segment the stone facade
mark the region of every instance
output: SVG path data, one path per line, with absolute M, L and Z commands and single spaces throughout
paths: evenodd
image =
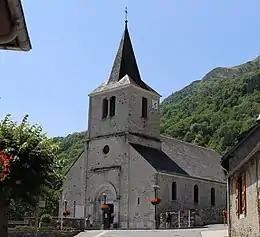
M 217 182 L 195 178 L 191 178 L 178 175 L 174 174 L 164 174 L 160 173 L 158 182 L 160 187 L 159 194 L 162 199 L 161 203 L 158 207 L 161 212 L 171 211 L 176 212 L 180 210 L 199 209 L 203 209 L 211 207 L 224 209 L 226 208 L 225 204 L 226 194 L 226 187 L 225 183 Z M 172 182 L 176 182 L 177 190 L 177 200 L 171 200 L 171 188 Z M 194 185 L 198 185 L 199 195 L 199 200 L 198 204 L 194 204 L 193 196 L 194 198 L 194 193 L 193 189 Z M 211 188 L 215 188 L 215 205 L 212 207 L 211 204 Z
M 260 157 L 260 152 L 253 158 L 242 167 L 246 172 L 246 207 L 247 211 L 245 216 L 240 215 L 239 218 L 236 213 L 235 192 L 236 187 L 235 176 L 229 177 L 229 202 L 230 222 L 230 226 L 231 236 L 238 237 L 247 236 L 253 237 L 257 237 L 260 235 L 259 228 L 259 205 L 258 190 L 260 186 L 259 180 L 260 170 L 260 165 L 258 161 Z
M 259 192 L 260 184 L 259 180 L 260 176 L 260 166 L 259 162 L 260 154 L 259 150 L 260 132 L 260 125 L 257 124 L 249 130 L 235 147 L 223 157 L 222 162 L 223 167 L 227 170 L 228 184 L 228 197 L 229 217 L 228 215 L 229 223 L 229 231 L 230 237 L 242 237 L 246 236 L 255 237 L 260 235 L 260 231 Z M 240 213 L 239 208 L 240 202 L 238 198 L 239 194 L 238 178 L 240 174 L 244 174 L 245 185 L 243 203 L 243 213 Z
M 128 32 L 127 26 L 119 48 L 110 78 L 107 83 L 103 84 L 90 94 L 88 131 L 89 135 L 85 150 L 69 171 L 64 186 L 63 197 L 60 208 L 60 215 L 64 207 L 64 199 L 67 199 L 67 208 L 72 208 L 78 205 L 84 208 L 84 217 L 90 216 L 90 221 L 95 228 L 101 228 L 102 216 L 100 205 L 104 202 L 108 204 L 113 215 L 113 223 L 122 228 L 154 228 L 155 208 L 150 202 L 155 195 L 153 185 L 161 187 L 158 193 L 163 202 L 158 206 L 158 211 L 172 210 L 176 211 L 182 208 L 206 208 L 211 206 L 211 189 L 215 188 L 215 208 L 225 208 L 225 187 L 224 174 L 219 164 L 220 156 L 214 151 L 169 138 L 160 136 L 160 118 L 159 101 L 160 95 L 143 82 L 140 78 Z M 176 181 L 178 196 L 176 202 L 170 199 L 172 181 Z M 194 205 L 193 191 L 195 183 L 199 189 L 199 203 Z M 74 217 L 81 217 L 76 212 L 74 212 Z M 110 117 L 110 111 L 115 109 Z

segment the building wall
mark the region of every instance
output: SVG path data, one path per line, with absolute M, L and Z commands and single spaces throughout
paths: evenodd
M 109 201 L 113 201 L 115 210 L 115 220 L 120 222 L 122 228 L 128 228 L 128 206 L 129 172 L 129 148 L 125 136 L 111 136 L 111 137 L 96 139 L 90 141 L 88 146 L 87 169 L 87 211 L 94 219 L 97 211 L 98 211 L 95 207 L 97 201 L 96 198 L 100 198 L 100 192 L 113 192 L 112 187 L 116 193 L 107 199 L 114 199 Z M 105 145 L 109 146 L 110 150 L 107 155 L 102 152 Z M 107 190 L 103 190 L 104 183 L 110 185 Z M 97 168 L 101 168 L 100 170 L 94 171 Z
M 135 133 L 140 133 L 145 135 L 159 138 L 160 128 L 159 108 L 154 110 L 152 107 L 152 100 L 155 100 L 159 102 L 159 96 L 154 93 L 148 92 L 144 90 L 131 86 L 116 90 L 109 92 L 109 91 L 102 94 L 96 95 L 90 97 L 89 123 L 89 127 L 88 129 L 90 138 L 105 135 L 129 131 Z M 113 96 L 117 97 L 116 98 L 115 115 L 114 117 L 102 119 L 102 107 L 103 99 L 106 98 L 108 99 Z M 142 97 L 146 97 L 148 101 L 148 119 L 141 118 L 142 112 Z
M 90 97 L 89 104 L 89 117 L 88 130 L 90 139 L 94 137 L 111 134 L 121 132 L 128 131 L 128 117 L 129 91 L 125 89 L 119 89 L 115 91 L 108 92 Z M 116 96 L 115 115 L 114 117 L 109 117 L 102 119 L 103 98 L 107 98 L 108 99 L 113 96 Z
M 159 101 L 159 97 L 157 94 L 148 92 L 144 90 L 137 89 L 134 87 L 130 88 L 129 89 L 129 109 L 128 107 L 129 115 L 128 121 L 129 125 L 129 131 L 132 132 L 136 132 L 149 136 L 157 138 L 160 138 L 160 124 Z M 143 97 L 147 98 L 148 106 L 148 114 L 147 119 L 145 119 L 141 117 L 142 113 L 142 97 Z M 158 102 L 158 109 L 153 108 L 152 103 L 153 100 Z
M 159 194 L 162 200 L 161 204 L 159 206 L 160 212 L 171 211 L 177 211 L 185 209 L 185 210 L 190 209 L 203 209 L 211 207 L 211 188 L 215 188 L 215 208 L 226 208 L 226 184 L 224 183 L 209 181 L 194 178 L 190 178 L 182 176 L 167 174 L 159 174 L 158 182 L 160 187 Z M 171 190 L 172 182 L 176 182 L 177 186 L 177 200 L 172 200 Z M 194 185 L 197 185 L 199 190 L 199 204 L 194 204 Z
M 247 236 L 254 237 L 259 236 L 259 214 L 258 201 L 259 203 L 258 197 L 257 190 L 259 186 L 258 182 L 259 176 L 260 166 L 258 161 L 259 157 L 259 152 L 258 155 L 253 159 L 243 166 L 246 171 L 246 214 L 243 218 L 241 215 L 240 219 L 236 214 L 236 202 L 235 204 L 236 197 L 235 193 L 236 187 L 236 182 L 235 175 L 229 178 L 229 196 L 230 218 L 230 225 L 231 237 L 241 237 Z
M 129 195 L 130 199 L 130 207 L 129 212 L 130 224 L 130 228 L 154 228 L 154 206 L 149 202 L 154 196 L 153 185 L 157 183 L 156 176 L 156 170 L 137 152 L 134 148 L 130 147 L 130 191 Z
M 83 217 L 84 215 L 85 192 L 85 168 L 86 154 L 87 153 L 83 152 L 78 159 L 67 173 L 66 178 L 63 184 L 63 189 L 62 196 L 60 202 L 60 216 L 64 210 L 65 206 L 64 205 L 64 200 L 67 200 L 67 209 L 71 210 L 72 212 L 71 216 L 74 217 Z

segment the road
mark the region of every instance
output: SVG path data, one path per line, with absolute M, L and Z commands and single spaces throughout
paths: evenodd
M 214 225 L 210 226 L 206 227 L 208 228 L 192 229 L 170 230 L 102 230 L 88 231 L 80 233 L 75 237 L 148 237 L 146 236 L 153 237 L 227 237 L 227 230 L 226 226 L 220 225 Z

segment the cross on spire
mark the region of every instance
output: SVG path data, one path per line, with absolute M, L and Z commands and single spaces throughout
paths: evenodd
M 127 25 L 128 19 L 128 10 L 126 5 L 125 10 L 125 22 Z

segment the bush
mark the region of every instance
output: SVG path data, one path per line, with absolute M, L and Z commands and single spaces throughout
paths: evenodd
M 43 214 L 40 219 L 41 222 L 46 223 L 51 223 L 52 219 L 51 215 L 47 214 Z

